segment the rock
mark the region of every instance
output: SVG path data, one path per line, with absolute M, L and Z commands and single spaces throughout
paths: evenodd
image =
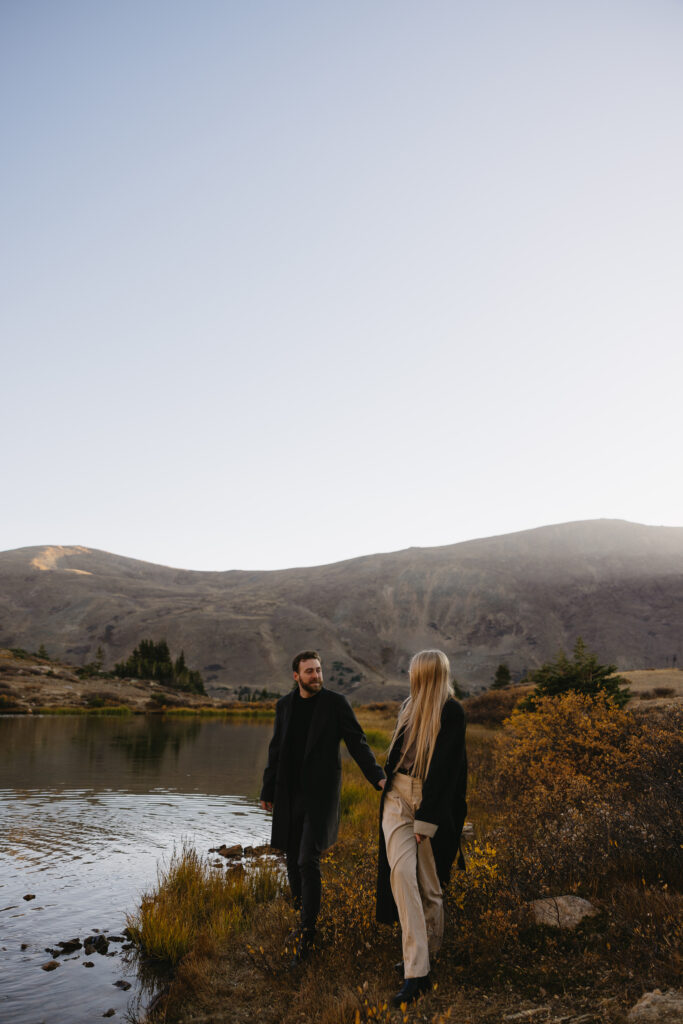
M 57 944 L 61 948 L 63 953 L 66 954 L 73 952 L 82 948 L 82 944 L 79 938 L 77 937 L 72 939 L 59 941 Z
M 121 943 L 125 941 L 125 935 L 108 935 L 108 942 L 114 942 Z
M 131 987 L 131 983 L 121 979 L 113 983 L 115 987 L 119 988 L 124 991 L 128 991 Z
M 573 929 L 586 917 L 593 916 L 599 912 L 589 901 L 574 895 L 561 896 L 534 900 L 530 904 L 533 914 L 536 923 L 566 929 Z
M 627 1021 L 645 1024 L 679 1024 L 683 1019 L 683 992 L 679 990 L 669 990 L 665 992 L 656 989 L 643 995 L 627 1014 Z
M 112 1008 L 111 1008 L 101 1015 L 105 1018 L 108 1018 L 114 1016 L 116 1011 Z
M 228 847 L 224 844 L 217 848 L 213 848 L 209 850 L 209 853 L 217 853 L 224 857 L 238 857 L 242 856 L 243 850 L 242 846 L 238 844 Z
M 269 845 L 271 844 L 263 844 L 252 848 L 252 855 L 261 855 L 265 854 L 274 853 L 274 848 Z
M 27 894 L 22 898 L 26 901 L 30 901 L 36 898 L 35 894 Z
M 108 953 L 108 941 L 103 934 L 88 936 L 84 941 L 85 954 L 89 956 L 94 952 L 104 955 Z
M 94 967 L 94 962 L 90 961 L 84 961 L 83 966 L 87 968 L 91 968 Z
M 60 966 L 56 960 L 52 960 L 45 963 L 40 966 L 43 970 L 48 972 L 53 970 Z
M 246 856 L 253 856 L 254 854 L 254 847 L 250 846 L 245 846 L 243 852 L 245 857 Z
M 26 943 L 22 943 L 20 947 L 21 951 L 25 951 L 28 947 L 28 944 Z

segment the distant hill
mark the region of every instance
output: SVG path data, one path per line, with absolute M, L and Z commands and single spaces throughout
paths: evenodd
M 195 572 L 165 567 L 81 547 L 31 547 L 0 553 L 0 647 L 47 648 L 49 655 L 79 664 L 93 660 L 99 645 L 105 652 L 105 668 L 126 657 L 141 638 L 167 639 L 174 655 L 184 648 L 187 662 L 202 671 L 209 692 L 246 685 L 284 691 L 289 688 L 291 655 L 310 645 L 321 650 L 328 684 L 358 700 L 392 699 L 407 692 L 407 668 L 411 654 L 424 647 L 440 647 L 448 653 L 457 679 L 473 691 L 489 685 L 498 664 L 506 660 L 516 678 L 555 654 L 560 645 L 570 650 L 578 634 L 605 660 L 630 669 L 663 667 L 683 658 L 683 528 L 652 527 L 619 521 L 599 520 L 564 524 L 437 548 L 418 548 L 363 557 L 325 566 L 265 572 Z

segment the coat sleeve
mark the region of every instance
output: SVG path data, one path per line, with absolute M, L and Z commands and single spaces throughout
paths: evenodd
M 367 779 L 375 788 L 379 788 L 379 781 L 385 778 L 385 772 L 377 762 L 373 753 L 368 744 L 363 730 L 357 720 L 351 707 L 346 698 L 342 697 L 340 703 L 340 725 L 341 735 L 350 753 Z
M 267 766 L 264 771 L 263 782 L 260 799 L 269 803 L 274 801 L 276 779 L 281 747 L 282 735 L 282 710 L 279 700 L 276 707 L 274 731 L 269 746 Z
M 422 790 L 422 801 L 415 813 L 415 833 L 433 836 L 442 822 L 444 802 L 452 788 L 463 758 L 465 743 L 465 717 L 461 704 L 450 700 L 445 707 L 440 730 L 435 745 L 429 769 Z

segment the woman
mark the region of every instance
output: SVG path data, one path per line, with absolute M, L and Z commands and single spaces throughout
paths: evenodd
M 411 1002 L 430 987 L 430 956 L 439 950 L 443 934 L 443 909 L 442 888 L 448 881 L 452 864 L 458 852 L 466 813 L 466 785 L 465 716 L 461 706 L 454 698 L 448 659 L 442 651 L 428 650 L 417 653 L 410 662 L 410 695 L 400 709 L 385 768 L 387 779 L 380 806 L 380 833 L 377 898 L 377 920 L 388 923 L 399 919 L 402 933 L 404 984 L 392 1000 L 393 1006 Z M 459 867 L 465 866 L 460 852 Z

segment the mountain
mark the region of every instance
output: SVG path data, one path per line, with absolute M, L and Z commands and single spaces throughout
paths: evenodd
M 141 638 L 167 639 L 175 657 L 184 648 L 187 664 L 202 671 L 209 692 L 242 685 L 284 691 L 290 686 L 290 657 L 299 649 L 315 647 L 322 652 L 327 684 L 361 700 L 389 699 L 406 694 L 409 656 L 424 647 L 439 647 L 448 653 L 457 680 L 473 691 L 488 686 L 499 662 L 507 662 L 516 678 L 554 655 L 561 645 L 569 651 L 578 635 L 605 660 L 630 669 L 666 666 L 683 655 L 683 528 L 652 527 L 610 519 L 563 524 L 436 548 L 416 548 L 358 558 L 324 566 L 273 571 L 199 572 L 173 569 L 82 547 L 31 547 L 0 553 L 0 647 L 46 648 L 50 656 L 81 664 L 93 660 L 98 646 L 103 648 L 105 668 L 126 657 Z

